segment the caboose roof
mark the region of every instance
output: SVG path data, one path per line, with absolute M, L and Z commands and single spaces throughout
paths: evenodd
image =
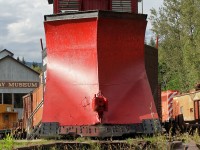
M 92 18 L 119 18 L 124 19 L 122 18 L 131 19 L 145 19 L 146 21 L 147 15 L 143 14 L 135 14 L 127 12 L 119 12 L 105 11 L 99 10 L 95 10 L 93 11 L 82 11 L 76 12 L 64 13 L 49 15 L 45 15 L 44 18 L 45 21 L 49 21 L 62 20 L 70 20 L 75 19 Z

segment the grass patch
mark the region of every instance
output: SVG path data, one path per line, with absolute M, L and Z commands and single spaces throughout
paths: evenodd
M 53 140 L 13 140 L 12 137 L 8 137 L 10 138 L 6 138 L 2 140 L 0 140 L 0 150 L 12 150 L 14 148 L 26 147 L 38 145 L 51 144 L 57 142 Z
M 186 143 L 188 143 L 192 141 L 196 142 L 198 144 L 200 143 L 200 139 L 199 132 L 197 129 L 192 135 L 188 133 L 180 134 L 175 135 L 177 136 L 173 136 L 170 134 L 159 134 L 152 136 L 146 136 L 133 138 L 129 138 L 125 140 L 118 140 L 120 141 L 110 140 L 106 141 L 92 140 L 89 138 L 85 138 L 81 137 L 69 142 L 76 143 L 83 143 L 77 145 L 78 147 L 82 145 L 89 145 L 90 148 L 95 150 L 99 150 L 103 148 L 108 149 L 125 149 L 123 148 L 130 149 L 140 149 L 145 147 L 145 149 L 166 150 L 169 148 L 169 143 L 173 141 L 183 141 Z M 51 144 L 61 142 L 66 142 L 68 141 L 48 140 L 14 140 L 11 135 L 6 136 L 3 140 L 0 140 L 0 150 L 10 150 L 14 148 L 26 147 L 33 146 L 39 146 L 47 144 Z M 56 147 L 51 147 L 52 150 L 56 149 Z M 115 143 L 119 143 L 116 146 Z

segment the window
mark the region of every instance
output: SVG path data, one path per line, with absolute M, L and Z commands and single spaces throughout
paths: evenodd
M 12 94 L 10 93 L 4 93 L 4 98 L 3 96 L 4 100 L 4 104 L 12 104 Z
M 23 108 L 23 96 L 27 95 L 24 93 L 17 93 L 15 94 L 14 95 L 15 100 L 14 104 L 14 108 Z

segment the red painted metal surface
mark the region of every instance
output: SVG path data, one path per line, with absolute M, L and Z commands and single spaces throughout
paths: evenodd
M 98 92 L 98 79 L 97 56 L 97 50 L 96 52 L 97 44 L 97 21 L 96 17 L 91 19 L 69 20 L 46 22 L 45 26 L 47 49 L 48 62 L 47 65 L 47 74 L 46 89 L 44 94 L 45 98 L 44 105 L 43 122 L 58 122 L 62 125 L 75 125 L 90 124 L 94 124 L 98 122 L 98 117 L 96 113 L 92 110 L 91 101 L 96 93 Z
M 51 21 L 45 22 L 45 28 L 48 60 L 47 67 L 47 76 L 46 89 L 44 95 L 44 105 L 43 122 L 58 122 L 62 125 L 92 125 L 100 122 L 98 115 L 92 108 L 92 100 L 94 95 L 101 91 L 103 96 L 108 100 L 108 107 L 103 116 L 102 123 L 115 124 L 126 124 L 141 123 L 143 119 L 148 119 L 157 118 L 155 106 L 150 87 L 148 82 L 144 65 L 144 37 L 146 25 L 146 17 L 142 15 L 126 14 L 124 18 L 122 14 L 107 12 L 99 12 L 98 18 L 85 18 L 71 20 Z
M 98 61 L 99 83 L 100 89 L 103 94 L 108 100 L 108 111 L 104 113 L 103 123 L 118 123 L 122 124 L 137 123 L 141 122 L 142 119 L 152 118 L 151 113 L 156 112 L 154 103 L 149 84 L 147 78 L 144 63 L 144 39 L 146 24 L 146 19 L 124 19 L 100 18 L 98 24 L 98 45 L 97 49 L 98 53 Z M 152 110 L 149 109 L 152 105 Z
M 138 13 L 138 0 L 132 0 L 132 12 L 137 13 Z
M 88 10 L 98 10 L 96 9 L 103 10 L 109 10 L 110 6 L 110 0 L 91 0 L 93 1 L 89 0 L 82 0 L 82 9 L 83 11 Z

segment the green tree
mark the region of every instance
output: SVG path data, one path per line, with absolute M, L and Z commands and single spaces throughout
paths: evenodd
M 38 67 L 38 64 L 37 63 L 33 61 L 32 64 L 33 69 L 34 67 Z
M 32 69 L 39 73 L 43 72 L 42 71 L 41 67 L 37 66 L 36 67 L 32 67 Z
M 176 89 L 184 92 L 189 90 L 193 88 L 196 83 L 200 81 L 200 66 L 199 68 L 200 59 L 199 61 L 200 46 L 199 42 L 200 38 L 200 0 L 164 0 L 163 5 L 157 12 L 154 8 L 151 10 L 151 14 L 150 18 L 152 25 L 152 30 L 154 34 L 159 35 L 159 80 L 162 85 L 162 90 L 171 89 Z M 165 70 L 165 73 L 161 72 L 161 70 Z
M 39 73 L 43 72 L 42 71 L 41 67 L 37 64 L 39 63 L 33 62 L 32 63 L 32 64 L 31 68 Z

